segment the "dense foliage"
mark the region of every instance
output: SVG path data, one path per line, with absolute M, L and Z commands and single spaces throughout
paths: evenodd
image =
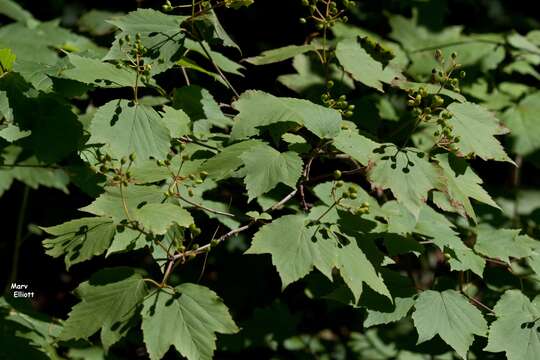
M 299 0 L 299 15 L 305 43 L 290 43 L 247 57 L 217 18 L 220 12 L 245 14 L 264 0 L 167 1 L 160 7 L 135 9 L 128 13 L 94 10 L 84 13 L 70 29 L 55 21 L 41 21 L 12 0 L 0 0 L 0 184 L 0 195 L 18 197 L 9 211 L 18 214 L 13 238 L 9 239 L 11 269 L 0 305 L 0 358 L 13 359 L 226 358 L 409 359 L 537 359 L 540 353 L 540 257 L 538 180 L 521 178 L 537 174 L 540 145 L 540 72 L 540 32 L 470 33 L 460 26 L 448 26 L 435 31 L 420 22 L 415 7 L 408 15 L 385 13 L 386 23 L 373 26 L 355 1 Z M 77 278 L 69 313 L 33 310 L 29 299 L 17 299 L 12 284 L 24 282 L 19 265 L 24 241 L 41 239 L 42 252 L 65 263 L 64 276 Z M 245 79 L 248 69 L 268 67 L 276 82 L 258 88 L 258 78 Z M 58 210 L 54 200 L 61 192 L 74 194 L 71 208 Z M 25 220 L 36 209 L 57 209 L 38 224 Z M 29 204 L 30 194 L 47 187 L 52 195 L 40 203 Z

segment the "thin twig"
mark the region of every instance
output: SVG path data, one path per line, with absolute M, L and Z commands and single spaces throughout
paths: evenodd
M 15 240 L 13 251 L 11 272 L 9 280 L 6 285 L 5 292 L 7 293 L 10 288 L 10 284 L 16 281 L 18 272 L 18 268 L 20 255 L 20 249 L 22 242 L 23 237 L 22 234 L 25 221 L 25 216 L 28 203 L 29 193 L 30 188 L 26 184 L 23 191 L 23 195 L 17 221 L 16 235 Z

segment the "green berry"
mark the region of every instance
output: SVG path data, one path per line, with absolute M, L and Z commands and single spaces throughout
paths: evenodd
M 341 178 L 342 174 L 343 173 L 339 170 L 335 170 L 333 173 L 333 175 L 334 179 L 339 180 Z

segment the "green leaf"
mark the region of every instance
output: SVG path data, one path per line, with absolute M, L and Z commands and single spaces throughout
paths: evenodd
M 14 146 L 7 146 L 2 154 L 5 166 L 0 167 L 0 196 L 3 191 L 8 189 L 13 180 L 18 180 L 33 189 L 37 189 L 41 186 L 53 188 L 63 191 L 64 193 L 68 193 L 69 177 L 65 171 L 60 169 L 46 167 L 46 164 L 41 163 L 34 157 L 21 161 L 16 161 L 22 149 Z M 6 184 L 5 189 L 2 183 Z M 16 165 L 12 167 L 8 165 Z
M 337 135 L 340 130 L 341 117 L 337 111 L 320 106 L 308 101 L 300 99 L 276 97 L 261 91 L 252 91 L 244 92 L 241 96 L 232 106 L 239 111 L 235 121 L 231 135 L 231 139 L 242 139 L 258 134 L 257 128 L 260 127 L 282 122 L 293 122 L 306 127 L 311 132 L 321 138 L 331 138 Z
M 65 321 L 63 330 L 59 337 L 60 340 L 81 339 L 87 339 L 101 329 L 101 339 L 106 349 L 120 339 L 130 327 L 125 326 L 136 313 L 137 306 L 141 304 L 148 290 L 142 277 L 129 268 L 110 268 L 99 271 L 92 276 L 89 281 L 83 282 L 76 290 L 77 295 L 81 298 L 81 302 L 75 305 L 72 309 L 67 320 Z
M 336 56 L 339 62 L 347 72 L 351 74 L 354 79 L 369 87 L 371 87 L 383 92 L 383 82 L 387 82 L 389 80 L 383 70 L 382 64 L 371 57 L 355 39 L 346 39 L 339 42 L 336 48 Z
M 116 223 L 120 223 L 124 219 L 130 218 L 132 213 L 149 204 L 161 203 L 164 197 L 162 190 L 155 186 L 145 186 L 129 185 L 120 191 L 120 187 L 107 187 L 105 192 L 89 205 L 80 209 L 81 210 L 99 216 L 107 216 L 112 218 Z M 129 214 L 126 214 L 126 208 L 127 210 Z
M 405 317 L 408 313 L 415 303 L 414 299 L 410 298 L 395 298 L 395 309 L 391 312 L 383 312 L 371 310 L 368 309 L 368 315 L 364 323 L 364 327 L 369 327 L 398 321 Z
M 158 290 L 144 301 L 144 307 L 141 313 L 143 318 L 142 327 L 145 343 L 151 360 L 159 360 L 164 356 L 172 345 L 183 356 L 190 360 L 211 360 L 216 347 L 216 337 L 215 333 L 232 334 L 239 331 L 222 300 L 212 291 L 203 286 L 188 283 L 184 283 L 172 289 L 173 293 L 168 289 Z
M 45 249 L 45 253 L 53 257 L 57 257 L 64 256 L 67 269 L 71 268 L 71 265 L 85 261 L 95 256 L 103 254 L 109 246 L 115 234 L 115 225 L 110 218 L 102 217 L 90 217 L 69 221 L 63 224 L 50 227 L 40 228 L 56 238 L 44 240 L 43 245 Z
M 397 151 L 395 145 L 381 145 L 382 150 L 377 153 L 377 158 L 373 167 L 368 173 L 368 177 L 373 186 L 383 189 L 390 189 L 398 201 L 403 204 L 417 219 L 421 208 L 427 200 L 428 192 L 433 189 L 437 189 L 441 187 L 441 177 L 435 165 L 425 158 L 425 154 L 413 148 L 405 148 Z
M 264 226 L 255 234 L 251 247 L 247 250 L 245 254 L 271 254 L 272 262 L 277 269 L 281 279 L 283 289 L 292 283 L 302 278 L 316 268 L 329 279 L 332 280 L 332 269 L 335 268 L 339 270 L 342 277 L 357 301 L 362 293 L 363 282 L 377 292 L 390 298 L 388 290 L 381 277 L 358 246 L 355 239 L 348 237 L 348 243 L 338 247 L 336 239 L 325 238 L 318 233 L 316 235 L 317 226 L 310 226 L 305 216 L 301 215 L 287 215 L 275 220 L 271 223 Z
M 91 84 L 100 87 L 112 88 L 127 87 L 134 87 L 136 80 L 136 73 L 133 71 L 126 68 L 117 68 L 115 65 L 91 58 L 78 56 L 73 54 L 68 54 L 69 60 L 74 67 L 63 72 L 63 76 L 69 79 L 75 80 L 87 84 Z M 138 86 L 145 87 L 144 83 L 140 82 Z
M 249 201 L 267 192 L 275 187 L 280 183 L 287 185 L 292 188 L 296 188 L 296 184 L 302 173 L 303 165 L 303 161 L 297 153 L 291 152 L 280 153 L 280 152 L 267 145 L 260 145 L 242 153 L 239 157 L 245 165 L 245 182 L 249 197 Z
M 382 278 L 377 272 L 362 250 L 358 246 L 355 238 L 348 238 L 349 244 L 343 244 L 339 247 L 335 247 L 337 257 L 335 261 L 335 266 L 340 272 L 343 279 L 353 294 L 356 302 L 359 300 L 363 289 L 363 283 L 365 283 L 372 289 L 390 299 L 392 298 Z
M 538 121 L 538 115 L 540 112 L 540 92 L 535 92 L 522 100 L 515 106 L 508 109 L 502 116 L 505 124 L 511 131 L 510 135 L 514 141 L 512 148 L 515 153 L 525 156 L 531 154 L 540 148 L 540 125 Z
M 448 344 L 454 349 L 461 358 L 466 359 L 468 350 L 472 344 L 474 339 L 473 335 L 486 336 L 487 330 L 487 324 L 481 312 L 471 304 L 468 301 L 465 297 L 455 290 L 448 290 L 441 292 L 429 290 L 421 292 L 415 303 L 415 310 L 412 316 L 419 335 L 418 344 L 431 339 L 437 334 Z
M 265 51 L 258 56 L 245 59 L 248 62 L 254 65 L 264 65 L 283 61 L 294 57 L 301 54 L 318 49 L 316 45 L 310 44 L 304 45 L 291 45 L 275 49 Z
M 178 138 L 185 135 L 189 135 L 191 132 L 191 121 L 185 112 L 179 109 L 175 109 L 168 106 L 163 106 L 162 120 L 165 125 L 170 131 L 171 137 Z
M 241 167 L 244 163 L 240 156 L 245 153 L 264 144 L 262 141 L 256 140 L 247 140 L 224 148 L 220 153 L 209 159 L 202 165 L 201 169 L 208 172 L 210 176 L 216 179 L 223 179 L 232 176 L 237 169 Z
M 531 255 L 532 250 L 528 244 L 528 236 L 524 235 L 519 235 L 520 231 L 519 229 L 495 229 L 487 225 L 480 225 L 477 230 L 477 237 L 474 248 L 477 252 L 488 257 L 499 259 L 508 263 L 510 263 L 510 257 L 512 257 L 520 259 Z
M 356 130 L 342 130 L 339 135 L 334 138 L 333 144 L 336 148 L 344 153 L 350 155 L 354 159 L 358 161 L 365 166 L 369 163 L 369 159 L 373 156 L 373 150 L 377 148 L 379 144 L 364 136 L 359 134 Z
M 177 224 L 183 227 L 188 227 L 195 222 L 188 211 L 176 205 L 169 203 L 154 203 L 152 204 L 148 204 L 134 210 L 133 213 L 133 219 L 139 221 L 144 228 L 155 234 L 165 234 L 170 226 Z
M 156 159 L 164 159 L 169 152 L 170 142 L 170 134 L 166 124 L 157 112 L 149 106 L 141 105 L 125 100 L 113 100 L 104 105 L 97 110 L 92 120 L 90 127 L 91 136 L 87 144 L 105 144 L 104 150 L 114 158 L 119 159 L 134 153 L 138 156 L 136 161 L 146 160 L 152 157 Z
M 114 31 L 114 26 L 106 21 L 109 19 L 123 15 L 122 13 L 99 10 L 93 9 L 87 12 L 86 12 L 79 18 L 77 23 L 78 29 L 82 32 L 86 32 L 94 36 L 101 36 L 106 35 Z
M 476 222 L 476 216 L 470 200 L 471 198 L 494 207 L 500 209 L 488 193 L 483 189 L 481 185 L 483 181 L 469 166 L 465 160 L 450 154 L 440 154 L 435 156 L 435 160 L 438 161 L 442 175 L 444 176 L 445 184 L 443 191 L 451 206 L 458 212 L 465 216 L 468 216 Z M 443 209 L 444 204 L 440 204 L 435 199 L 435 203 Z
M 249 254 L 264 254 L 268 253 L 272 255 L 272 262 L 279 273 L 283 288 L 307 275 L 315 267 L 330 279 L 334 260 L 334 244 L 329 243 L 334 240 L 313 240 L 315 233 L 315 226 L 307 226 L 307 218 L 302 215 L 288 215 L 279 218 L 264 226 L 254 235 L 251 247 L 244 253 Z
M 34 18 L 31 13 L 23 9 L 20 5 L 15 2 L 11 0 L 0 0 L 0 14 L 5 15 L 10 18 L 20 22 L 26 22 L 29 26 L 37 24 L 37 22 Z
M 458 145 L 459 150 L 462 155 L 474 154 L 485 160 L 492 160 L 513 162 L 508 156 L 499 142 L 494 136 L 504 134 L 509 131 L 501 125 L 496 117 L 489 111 L 478 105 L 470 103 L 453 103 L 447 108 L 453 115 L 449 122 L 453 127 L 453 134 L 460 137 L 460 141 Z
M 450 256 L 449 263 L 452 270 L 459 271 L 471 270 L 479 276 L 482 277 L 485 264 L 485 260 L 480 256 L 476 254 L 462 242 L 458 234 L 454 229 L 454 225 L 443 215 L 438 213 L 426 204 L 421 210 L 418 221 L 415 226 L 414 232 L 429 237 L 443 251 L 450 249 Z
M 0 73 L 2 74 L 4 73 L 12 70 L 14 62 L 15 62 L 16 58 L 15 54 L 10 50 L 12 49 L 0 49 L 0 67 L 1 65 Z
M 538 329 L 538 319 L 540 316 L 540 296 L 537 296 L 532 302 L 522 293 L 518 290 L 508 290 L 501 297 L 494 309 L 497 319 L 491 325 L 489 331 L 488 343 L 484 350 L 491 352 L 505 352 L 508 360 L 532 360 L 537 359 L 540 349 L 540 332 Z
M 172 29 L 176 29 L 179 30 L 180 26 L 187 17 L 170 15 L 151 9 L 138 9 L 127 14 L 127 15 L 109 20 L 107 22 L 114 25 L 124 31 L 132 34 L 141 33 L 149 33 L 151 32 L 166 33 Z

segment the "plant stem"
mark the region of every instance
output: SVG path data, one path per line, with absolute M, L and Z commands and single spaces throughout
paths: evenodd
M 6 285 L 5 292 L 6 294 L 10 288 L 10 284 L 16 281 L 18 272 L 18 268 L 20 255 L 20 248 L 22 244 L 23 238 L 22 234 L 25 221 L 25 215 L 28 204 L 29 192 L 30 189 L 26 184 L 23 190 L 23 194 L 18 216 L 15 241 L 13 250 L 11 271 L 9 279 Z

